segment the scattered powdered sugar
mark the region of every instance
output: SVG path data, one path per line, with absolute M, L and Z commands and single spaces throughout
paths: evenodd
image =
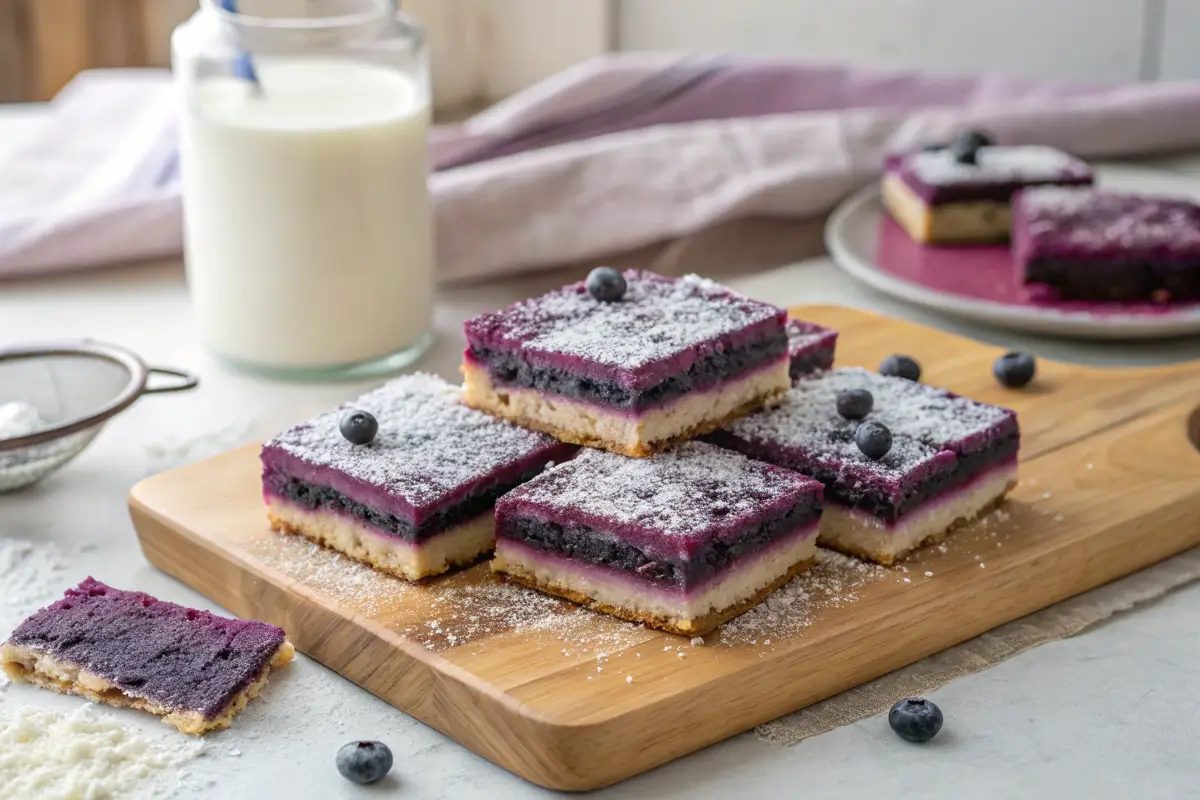
M 869 563 L 832 551 L 818 548 L 815 565 L 775 592 L 759 605 L 720 627 L 716 633 L 721 644 L 732 646 L 759 645 L 769 646 L 771 641 L 793 637 L 809 626 L 824 610 L 843 607 L 857 601 L 859 590 L 892 574 L 887 568 Z
M 1060 150 L 1045 146 L 1030 146 L 1014 147 L 988 146 L 977 149 L 975 165 L 959 162 L 950 148 L 911 154 L 905 160 L 905 164 L 920 181 L 930 185 L 944 185 L 962 183 L 990 183 L 1041 182 L 1085 178 L 1091 174 L 1091 168 L 1086 163 Z
M 556 454 L 562 446 L 549 436 L 521 428 L 465 406 L 461 401 L 461 390 L 432 375 L 418 373 L 399 378 L 341 407 L 287 431 L 266 444 L 267 451 L 277 448 L 311 464 L 333 469 L 386 491 L 417 508 L 428 506 L 503 469 L 535 461 L 539 453 Z M 379 431 L 370 445 L 354 445 L 340 434 L 340 420 L 346 409 L 351 407 L 373 413 L 379 424 Z
M 151 797 L 163 796 L 179 788 L 178 768 L 204 751 L 203 741 L 164 730 L 160 735 L 144 736 L 113 721 L 110 716 L 89 705 L 83 705 L 66 714 L 27 707 L 0 711 L 0 796 L 13 799 L 24 798 L 43 800 L 99 800 L 128 797 L 136 791 Z
M 1071 247 L 1077 255 L 1085 256 L 1114 249 L 1165 249 L 1171 253 L 1182 249 L 1194 251 L 1200 244 L 1200 206 L 1182 197 L 1155 197 L 1114 192 L 1085 187 L 1039 187 L 1025 190 L 1015 202 L 1014 212 L 1036 245 L 1053 246 L 1058 257 L 1063 246 Z
M 824 466 L 840 469 L 853 466 L 853 474 L 846 473 L 845 479 L 872 478 L 889 484 L 900 480 L 915 468 L 937 457 L 943 451 L 960 449 L 967 438 L 996 435 L 1008 427 L 1016 428 L 1015 414 L 1007 409 L 980 403 L 925 384 L 854 368 L 831 370 L 795 383 L 779 406 L 739 419 L 730 425 L 727 432 L 738 439 L 770 447 L 782 446 Z M 868 389 L 875 401 L 868 419 L 884 423 L 891 431 L 894 444 L 886 456 L 878 461 L 867 458 L 854 443 L 854 432 L 860 422 L 847 420 L 837 413 L 836 395 L 848 389 Z
M 545 472 L 501 499 L 499 506 L 531 504 L 538 509 L 598 518 L 617 526 L 626 526 L 673 538 L 696 540 L 711 535 L 716 528 L 757 520 L 769 510 L 795 504 L 799 499 L 815 493 L 818 485 L 807 478 L 705 443 L 688 442 L 648 458 L 633 459 L 598 450 L 585 450 L 576 458 Z
M 67 563 L 65 555 L 51 543 L 38 543 L 16 539 L 0 538 L 0 641 L 22 621 L 39 609 L 60 599 L 63 589 L 72 582 L 66 577 Z
M 24 436 L 35 432 L 44 426 L 44 422 L 35 406 L 22 401 L 11 401 L 0 404 L 0 440 Z
M 687 350 L 776 317 L 781 325 L 786 314 L 775 306 L 750 300 L 712 281 L 691 274 L 673 279 L 646 272 L 630 270 L 624 273 L 628 290 L 619 302 L 600 302 L 591 297 L 581 282 L 469 320 L 464 327 L 470 345 L 566 355 L 620 370 L 633 370 L 662 361 Z

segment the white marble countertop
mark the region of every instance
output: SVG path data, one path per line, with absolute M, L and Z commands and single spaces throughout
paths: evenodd
M 884 718 L 866 719 L 785 749 L 743 734 L 601 793 L 602 797 L 791 797 L 801 790 L 811 797 L 1186 797 L 1200 792 L 1194 745 L 1200 738 L 1200 707 L 1189 687 L 1200 677 L 1200 586 L 1192 585 L 1075 638 L 1040 647 L 931 693 L 948 718 L 943 733 L 928 747 L 909 746 L 890 733 Z M 207 600 L 149 566 L 140 553 L 124 506 L 132 483 L 170 462 L 205 456 L 214 448 L 260 437 L 355 394 L 361 386 L 270 383 L 229 372 L 204 354 L 196 342 L 180 263 L 169 262 L 0 284 L 0 342 L 88 336 L 129 346 L 152 363 L 196 370 L 203 386 L 195 393 L 147 398 L 113 421 L 87 452 L 63 471 L 29 490 L 0 497 L 0 536 L 57 546 L 70 567 L 60 575 L 63 588 L 90 573 L 109 583 L 191 605 L 214 608 Z M 369 796 L 507 798 L 551 796 L 487 762 L 301 655 L 243 714 L 232 730 L 212 737 L 209 752 L 186 768 L 192 777 L 178 790 L 181 797 L 365 797 Z M 1099 364 L 1138 364 L 1200 358 L 1200 340 L 1134 345 L 1090 345 L 1023 337 L 936 318 L 864 290 L 820 256 L 769 271 L 742 266 L 718 277 L 744 292 L 781 304 L 827 302 L 873 309 L 1060 359 Z M 436 315 L 440 340 L 421 367 L 454 379 L 460 348 L 458 327 L 464 317 L 563 282 L 562 272 L 446 290 Z M 383 739 L 396 754 L 393 778 L 375 788 L 358 788 L 341 779 L 332 764 L 337 747 L 353 738 Z M 80 702 L 14 684 L 0 691 L 0 712 L 25 705 L 66 710 Z M 115 711 L 122 723 L 161 736 L 175 734 L 142 714 Z M 0 139 L 10 141 L 17 124 L 0 125 Z M 1177 169 L 1195 170 L 1196 158 L 1171 162 Z

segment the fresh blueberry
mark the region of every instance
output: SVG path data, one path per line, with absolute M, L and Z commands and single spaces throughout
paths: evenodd
M 898 377 L 913 381 L 919 381 L 921 374 L 921 366 L 916 360 L 906 355 L 897 354 L 889 356 L 882 361 L 879 367 L 879 373 L 886 376 Z
M 855 433 L 855 441 L 859 449 L 864 455 L 873 460 L 882 459 L 890 450 L 892 446 L 892 435 L 891 430 L 881 423 L 873 421 L 868 421 L 859 425 Z
M 336 757 L 336 767 L 343 777 L 357 784 L 369 784 L 379 781 L 389 772 L 393 765 L 393 754 L 386 745 L 377 741 L 355 741 L 340 747 Z
M 889 725 L 896 734 L 907 741 L 915 743 L 922 743 L 930 740 L 941 730 L 944 719 L 941 710 L 933 702 L 920 698 L 907 698 L 896 703 L 889 712 L 888 719 Z
M 873 408 L 873 396 L 867 389 L 851 389 L 837 393 L 836 404 L 839 415 L 849 420 L 859 420 L 867 416 Z
M 599 267 L 592 270 L 587 277 L 586 284 L 587 290 L 592 297 L 601 302 L 616 302 L 622 299 L 626 290 L 626 282 L 621 273 L 614 269 L 607 267 Z
M 357 445 L 365 445 L 373 441 L 378 431 L 378 422 L 374 416 L 368 412 L 359 410 L 350 410 L 341 418 L 339 426 L 341 434 L 350 442 Z
M 993 367 L 993 373 L 1000 383 L 1011 388 L 1022 388 L 1032 381 L 1036 372 L 1036 359 L 1030 354 L 1016 351 L 1006 353 L 995 360 Z
M 977 164 L 977 153 L 980 148 L 993 145 L 989 135 L 979 131 L 968 131 L 956 137 L 950 145 L 951 151 L 956 161 L 965 164 Z

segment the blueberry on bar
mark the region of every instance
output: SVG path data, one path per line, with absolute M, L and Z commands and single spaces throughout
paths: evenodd
M 1013 251 L 1019 276 L 1038 296 L 1051 300 L 1180 302 L 1200 300 L 1200 205 L 1183 198 L 1141 196 L 1088 188 L 1052 188 L 1026 189 L 1014 200 Z
M 1013 194 L 1021 188 L 1040 185 L 1087 185 L 1093 182 L 1092 170 L 1086 163 L 1060 150 L 1043 146 L 978 146 L 967 161 L 961 159 L 961 148 L 916 152 L 890 158 L 886 163 L 882 185 L 884 203 L 892 217 L 918 242 L 960 244 L 1006 241 L 1010 234 L 1010 207 Z
M 567 441 L 643 458 L 676 442 L 706 432 L 776 400 L 789 385 L 788 337 L 785 331 L 786 312 L 771 305 L 750 300 L 710 281 L 694 276 L 672 278 L 634 270 L 624 272 L 626 291 L 618 301 L 606 302 L 595 299 L 581 282 L 470 320 L 464 326 L 468 345 L 463 364 L 465 401 L 473 407 Z
M 355 400 L 349 407 L 373 415 L 379 427 L 369 444 L 353 444 L 339 429 L 346 408 L 333 410 L 281 434 L 262 447 L 263 492 L 271 525 L 278 530 L 298 534 L 387 573 L 410 580 L 441 574 L 454 566 L 468 564 L 491 550 L 494 540 L 492 509 L 496 498 L 540 472 L 548 462 L 569 458 L 575 450 L 543 434 L 525 430 L 464 406 L 460 390 L 431 375 L 416 374 L 400 378 Z
M 821 485 L 795 473 L 699 442 L 688 442 L 645 459 L 631 459 L 598 450 L 586 450 L 573 460 L 557 466 L 497 501 L 497 543 L 492 568 L 512 580 L 622 618 L 683 635 L 700 636 L 763 601 L 771 592 L 808 566 L 814 557 L 821 506 Z
M 197 735 L 229 726 L 234 716 L 264 688 L 271 670 L 288 664 L 295 654 L 282 629 L 261 622 L 230 619 L 156 599 L 144 593 L 114 589 L 89 577 L 75 588 L 67 590 L 63 599 L 35 613 L 18 626 L 0 649 L 0 665 L 11 678 L 113 706 L 137 708 L 158 715 L 184 733 Z
M 825 509 L 822 516 L 820 543 L 834 549 L 889 565 L 930 539 L 938 538 L 997 504 L 1016 483 L 1019 428 L 1014 411 L 979 403 L 927 385 L 854 368 L 842 368 L 798 381 L 779 406 L 745 418 L 712 435 L 709 440 L 752 457 L 811 476 L 824 485 Z M 838 413 L 837 398 L 843 392 L 862 389 L 870 391 L 874 405 L 864 421 L 848 419 Z M 875 459 L 863 451 L 855 437 L 861 425 L 883 425 L 891 435 L 891 444 Z
M 833 365 L 838 334 L 836 330 L 814 323 L 790 318 L 786 325 L 790 363 L 789 374 L 793 381 L 805 375 L 830 369 Z

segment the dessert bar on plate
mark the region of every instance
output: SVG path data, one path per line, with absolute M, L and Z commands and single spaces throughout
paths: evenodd
M 234 716 L 265 687 L 270 671 L 290 662 L 295 652 L 282 629 L 261 622 L 230 619 L 156 599 L 144 593 L 114 589 L 89 577 L 57 602 L 35 613 L 17 627 L 0 649 L 0 664 L 11 678 L 109 705 L 138 708 L 158 715 L 184 733 L 199 734 L 229 726 Z
M 939 537 L 997 504 L 1016 483 L 1019 428 L 1014 411 L 979 403 L 924 384 L 854 368 L 842 368 L 799 380 L 778 407 L 744 418 L 710 437 L 711 441 L 759 459 L 809 475 L 824 484 L 825 506 L 821 521 L 820 544 L 889 565 L 923 543 Z M 878 461 L 865 455 L 856 443 L 856 429 L 865 421 L 880 422 L 890 430 L 893 444 Z M 864 419 L 848 420 L 838 413 L 837 394 L 852 389 L 866 389 L 873 397 L 873 408 Z
M 1012 195 L 1020 188 L 1037 185 L 1083 185 L 1092 183 L 1092 170 L 1086 163 L 1062 151 L 1042 146 L 1005 147 L 988 145 L 972 149 L 949 147 L 917 152 L 888 159 L 882 183 L 883 201 L 892 216 L 916 241 L 931 243 L 969 243 L 1003 241 L 1010 235 L 1010 208 Z
M 785 327 L 788 335 L 790 365 L 789 372 L 793 381 L 805 375 L 830 369 L 833 365 L 838 334 L 836 330 L 811 322 L 794 319 L 789 319 Z
M 1099 301 L 1150 301 L 1163 303 L 1200 300 L 1200 205 L 1183 198 L 1141 196 L 1095 189 L 1047 187 L 1021 191 L 1014 200 L 1013 252 L 1021 280 L 1049 299 Z
M 683 635 L 701 635 L 759 603 L 778 587 L 809 565 L 814 556 L 821 508 L 821 485 L 803 476 L 699 442 L 688 442 L 645 459 L 631 459 L 598 450 L 585 450 L 574 460 L 558 465 L 497 501 L 497 543 L 492 568 L 513 580 L 632 621 Z
M 469 564 L 492 549 L 494 537 L 492 508 L 496 498 L 540 472 L 547 462 L 569 458 L 575 449 L 537 432 L 527 431 L 463 405 L 460 390 L 431 375 L 416 374 L 399 378 L 345 406 L 280 434 L 262 447 L 263 491 L 270 522 L 278 530 L 299 534 L 384 572 L 412 580 L 439 574 L 455 565 Z M 371 413 L 379 427 L 370 443 L 354 444 L 341 433 L 341 420 L 351 409 Z
M 711 281 L 694 276 L 670 278 L 643 271 L 624 272 L 625 292 L 618 300 L 606 302 L 594 298 L 582 282 L 470 320 L 464 325 L 468 346 L 464 357 L 465 397 L 469 405 L 569 441 L 642 458 L 677 441 L 704 433 L 776 399 L 790 384 L 786 312 L 771 305 L 747 299 Z

